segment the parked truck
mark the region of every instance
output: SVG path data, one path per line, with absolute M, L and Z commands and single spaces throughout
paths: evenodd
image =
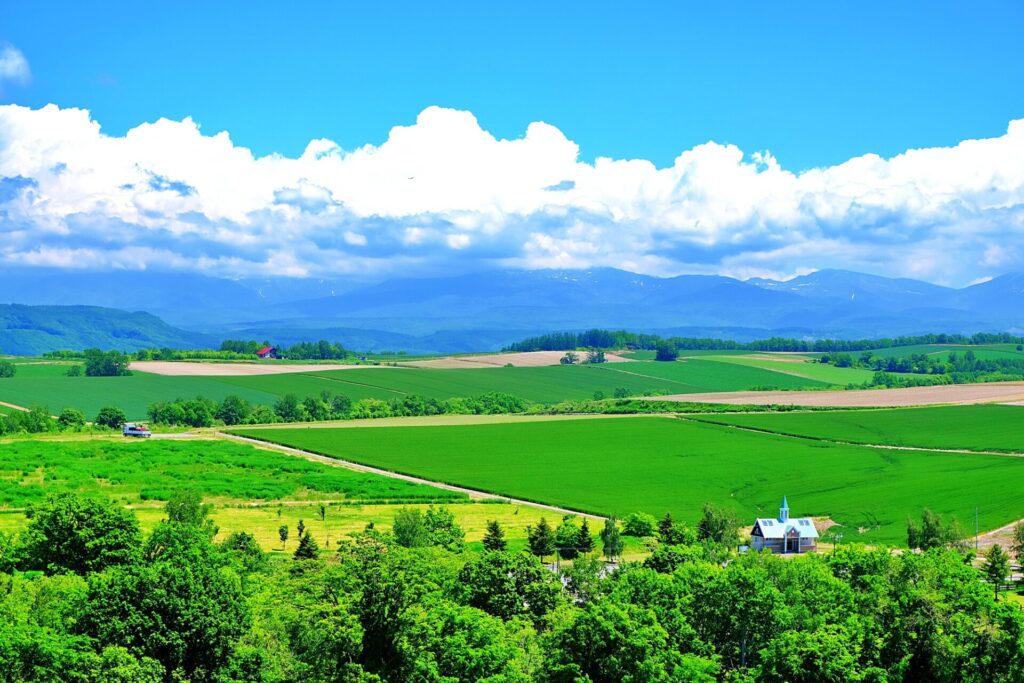
M 137 423 L 125 423 L 123 426 L 123 435 L 127 437 L 149 438 L 153 435 L 146 425 Z

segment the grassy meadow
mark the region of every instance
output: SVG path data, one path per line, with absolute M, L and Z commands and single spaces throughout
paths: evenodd
M 698 420 L 811 438 L 868 444 L 987 451 L 1024 452 L 1024 407 L 999 405 L 968 405 L 877 410 L 833 411 L 810 413 L 739 414 L 729 415 L 695 416 Z
M 164 517 L 163 502 L 177 490 L 195 490 L 215 506 L 211 514 L 222 538 L 237 530 L 252 533 L 266 550 L 282 550 L 277 528 L 288 525 L 292 536 L 283 549 L 294 550 L 297 523 L 301 519 L 318 541 L 332 544 L 372 522 L 382 528 L 389 527 L 397 511 L 405 506 L 425 509 L 430 503 L 449 506 L 464 530 L 471 549 L 480 545 L 488 519 L 501 522 L 512 547 L 525 547 L 525 526 L 537 523 L 542 515 L 556 525 L 560 515 L 526 506 L 494 501 L 473 502 L 463 494 L 329 465 L 225 440 L 200 439 L 129 441 L 108 438 L 61 440 L 50 439 L 0 441 L 0 532 L 15 532 L 25 524 L 24 509 L 53 493 L 72 492 L 87 496 L 101 496 L 132 508 L 146 531 Z M 324 520 L 319 517 L 319 504 L 327 505 Z M 636 542 L 630 541 L 631 553 L 641 551 Z
M 923 506 L 967 522 L 977 508 L 982 529 L 995 528 L 1024 516 L 1024 461 L 1014 457 L 887 450 L 833 444 L 730 429 L 722 426 L 666 417 L 532 422 L 461 426 L 402 428 L 368 426 L 356 429 L 244 429 L 239 433 L 391 470 L 526 499 L 597 513 L 623 515 L 639 510 L 660 516 L 666 511 L 693 523 L 706 501 L 734 508 L 744 520 L 774 514 L 783 495 L 788 495 L 795 515 L 829 517 L 841 525 L 846 541 L 904 543 L 907 516 L 918 516 Z

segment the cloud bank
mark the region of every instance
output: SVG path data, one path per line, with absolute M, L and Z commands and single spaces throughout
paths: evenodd
M 958 284 L 1024 267 L 1024 120 L 1012 121 L 1002 137 L 964 141 L 954 147 L 909 150 L 888 160 L 869 153 L 838 165 L 796 173 L 783 169 L 768 151 L 746 154 L 736 146 L 709 142 L 682 152 L 670 167 L 658 168 L 649 161 L 599 158 L 593 163 L 580 162 L 577 145 L 551 124 L 534 123 L 516 140 L 496 139 L 468 112 L 430 106 L 411 125 L 393 127 L 385 143 L 346 151 L 328 139 L 312 140 L 298 159 L 275 155 L 256 157 L 222 131 L 208 136 L 192 119 L 141 124 L 121 137 L 105 135 L 86 109 L 0 107 L 0 263 L 83 268 L 153 268 L 198 271 L 216 275 L 385 276 L 441 273 L 485 267 L 568 268 L 610 266 L 657 275 L 692 273 L 782 277 L 830 266 Z

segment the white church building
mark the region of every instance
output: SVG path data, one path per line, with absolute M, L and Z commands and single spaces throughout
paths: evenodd
M 818 533 L 811 518 L 790 518 L 788 502 L 784 496 L 777 519 L 761 518 L 757 519 L 751 531 L 751 549 L 756 550 L 768 550 L 778 554 L 801 553 L 815 550 Z

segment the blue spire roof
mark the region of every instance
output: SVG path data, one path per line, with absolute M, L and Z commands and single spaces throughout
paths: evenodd
M 784 496 L 781 507 L 784 508 L 789 508 L 787 498 L 784 494 Z

